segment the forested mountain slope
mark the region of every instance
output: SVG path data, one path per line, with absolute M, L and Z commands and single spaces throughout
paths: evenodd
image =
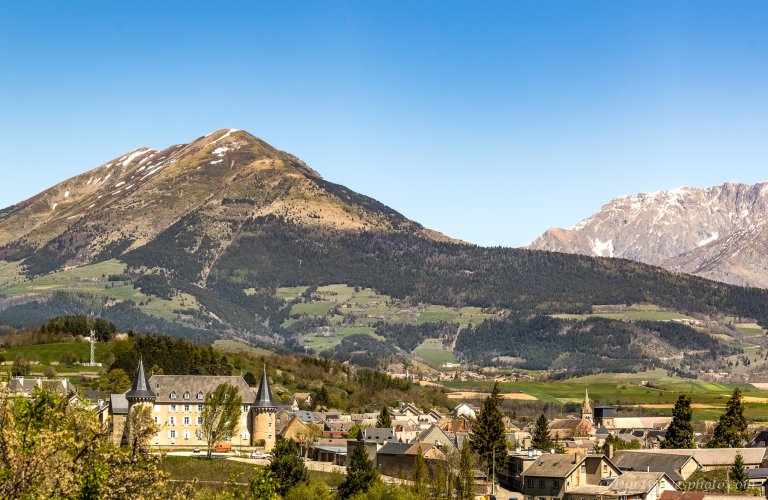
M 221 336 L 281 343 L 305 353 L 300 334 L 315 328 L 327 328 L 333 316 L 312 318 L 290 313 L 293 306 L 313 296 L 289 300 L 277 293 L 280 287 L 339 284 L 369 288 L 403 303 L 477 307 L 504 312 L 504 317 L 484 328 L 500 327 L 510 339 L 518 332 L 534 335 L 529 322 L 545 314 L 590 312 L 593 305 L 647 303 L 689 313 L 733 315 L 753 319 L 768 327 L 768 291 L 723 284 L 692 276 L 675 274 L 637 261 L 508 248 L 485 248 L 457 242 L 427 229 L 377 201 L 325 180 L 300 160 L 274 148 L 247 133 L 228 129 L 159 152 L 143 148 L 56 186 L 31 199 L 3 211 L 0 217 L 0 295 L 0 323 L 20 326 L 69 313 L 99 313 L 121 329 L 149 330 L 208 341 Z M 414 331 L 381 326 L 377 343 L 356 337 L 328 351 L 339 359 L 360 349 L 382 350 L 378 342 L 387 342 L 409 352 L 424 339 L 457 334 L 455 327 Z M 468 359 L 487 359 L 478 349 L 484 345 L 474 326 L 458 334 L 456 351 Z M 626 348 L 638 338 L 637 328 L 610 326 L 608 336 Z M 543 356 L 525 356 L 529 366 L 550 366 L 561 361 L 536 341 Z M 588 345 L 566 366 L 582 366 L 588 359 L 603 356 Z M 691 349 L 709 350 L 703 340 L 691 337 Z M 67 293 L 50 294 L 67 275 Z M 495 357 L 512 355 L 490 347 L 486 350 Z M 580 328 L 557 319 L 559 326 L 577 332 Z M 154 299 L 167 305 L 166 310 L 146 305 Z M 650 360 L 654 355 L 640 349 L 638 360 Z

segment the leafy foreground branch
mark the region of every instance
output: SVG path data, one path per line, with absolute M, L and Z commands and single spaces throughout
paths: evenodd
M 129 428 L 130 447 L 118 448 L 109 444 L 107 427 L 100 423 L 95 413 L 82 407 L 79 402 L 44 391 L 38 391 L 30 398 L 0 392 L 0 499 L 169 499 L 191 498 L 191 487 L 174 491 L 167 489 L 167 476 L 158 470 L 157 464 L 163 457 L 142 454 L 139 450 L 159 429 L 153 423 L 147 407 L 132 412 L 126 424 Z

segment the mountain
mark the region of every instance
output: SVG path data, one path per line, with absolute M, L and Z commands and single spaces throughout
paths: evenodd
M 661 308 L 709 317 L 738 316 L 768 327 L 768 290 L 726 285 L 695 276 L 677 274 L 638 261 L 510 248 L 486 248 L 459 242 L 427 228 L 374 199 L 328 181 L 296 157 L 275 148 L 244 131 L 227 129 L 160 151 L 141 147 L 0 212 L 0 333 L 73 314 L 99 315 L 123 331 L 158 332 L 208 343 L 221 338 L 275 344 L 303 353 L 315 353 L 373 368 L 383 353 L 411 356 L 423 347 L 473 361 L 514 364 L 533 369 L 560 367 L 569 369 L 628 370 L 658 365 L 660 358 L 679 359 L 722 360 L 732 349 L 710 345 L 712 337 L 690 329 L 664 333 L 647 326 L 622 324 L 615 318 L 581 324 L 578 318 L 556 318 L 552 315 L 592 313 L 595 305 L 653 304 Z M 677 368 L 693 371 L 698 361 Z M 678 209 L 667 207 L 666 217 Z
M 424 228 L 381 203 L 324 180 L 319 174 L 293 155 L 280 151 L 244 131 L 225 129 L 197 139 L 188 144 L 175 145 L 162 151 L 149 148 L 139 148 L 87 172 L 60 183 L 27 200 L 0 211 L 0 259 L 20 253 L 16 259 L 35 254 L 34 263 L 27 261 L 28 274 L 35 275 L 52 271 L 65 265 L 74 266 L 97 262 L 152 241 L 162 231 L 185 215 L 195 212 L 221 230 L 219 251 L 224 248 L 235 234 L 224 230 L 229 221 L 274 214 L 305 225 L 314 226 L 413 232 L 429 238 L 452 241 L 438 233 Z
M 657 264 L 671 271 L 698 275 L 715 280 L 742 286 L 768 288 L 768 235 L 765 230 L 768 218 L 763 218 L 758 221 L 736 230 L 723 237 L 684 253 L 665 259 Z
M 619 197 L 611 201 L 590 217 L 567 229 L 551 228 L 526 248 L 587 255 L 628 258 L 636 261 L 660 265 L 670 270 L 697 274 L 721 281 L 748 286 L 765 286 L 768 282 L 764 266 L 768 256 L 756 242 L 756 228 L 762 227 L 762 222 L 768 215 L 768 181 L 754 185 L 731 183 L 706 189 L 684 187 L 673 190 Z M 752 242 L 751 250 L 745 252 L 738 261 L 730 261 L 738 255 L 734 245 L 747 240 Z

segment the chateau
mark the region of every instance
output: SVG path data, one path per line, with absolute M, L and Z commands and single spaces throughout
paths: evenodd
M 277 405 L 273 399 L 268 379 L 265 370 L 258 390 L 255 395 L 242 376 L 155 375 L 148 379 L 141 359 L 132 386 L 125 394 L 112 394 L 110 411 L 113 421 L 113 439 L 117 445 L 124 439 L 124 425 L 130 412 L 141 406 L 151 406 L 154 422 L 162 428 L 150 444 L 154 446 L 166 447 L 181 446 L 192 447 L 205 445 L 201 427 L 206 395 L 210 394 L 221 384 L 227 384 L 235 388 L 242 399 L 242 404 L 239 429 L 230 441 L 233 447 L 242 446 L 254 446 L 263 439 L 267 453 L 273 448 L 276 440 L 275 423 Z

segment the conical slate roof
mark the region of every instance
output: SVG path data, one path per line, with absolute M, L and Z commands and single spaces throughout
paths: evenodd
M 150 384 L 145 372 L 142 358 L 140 360 L 137 371 L 131 388 L 125 395 L 126 399 L 137 398 L 155 398 L 156 394 L 150 390 Z
M 262 379 L 256 397 L 256 401 L 252 405 L 252 406 L 264 408 L 277 408 L 277 405 L 273 399 L 268 379 L 266 373 L 265 366 L 264 369 Z

